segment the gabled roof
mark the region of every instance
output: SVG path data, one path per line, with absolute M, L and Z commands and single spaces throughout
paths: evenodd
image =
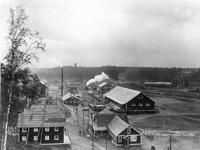
M 129 124 L 124 121 L 117 116 L 116 115 L 108 125 L 109 130 L 116 136 L 117 136 L 128 127 L 129 127 Z
M 107 108 L 104 109 L 95 115 L 94 118 L 96 121 L 97 126 L 101 127 L 102 126 L 108 126 L 108 125 L 113 118 L 113 117 L 117 115 L 118 116 L 123 120 L 127 122 L 128 122 L 128 118 L 127 118 L 126 114 L 121 113 L 117 114 L 111 111 Z
M 102 87 L 108 84 L 107 82 L 103 82 L 99 84 L 98 87 Z
M 110 91 L 103 95 L 106 97 L 122 105 L 126 103 L 132 99 L 134 98 L 141 93 L 141 92 L 134 90 L 118 86 L 115 87 Z
M 46 81 L 48 80 L 43 79 L 42 78 L 39 82 L 44 85 L 46 86 L 48 82 Z
M 106 108 L 99 112 L 98 114 L 113 114 L 112 110 L 111 112 L 106 106 Z
M 73 94 L 69 92 L 62 97 L 63 101 L 72 97 L 73 95 Z

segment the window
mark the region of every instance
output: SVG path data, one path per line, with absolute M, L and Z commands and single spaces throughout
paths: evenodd
M 143 105 L 143 103 L 139 103 L 138 106 L 142 107 Z
M 27 137 L 26 136 L 22 136 L 22 141 L 26 141 L 27 139 Z
M 143 95 L 141 93 L 139 96 L 138 94 L 138 99 L 143 99 Z
M 49 132 L 47 131 L 49 131 L 49 127 L 45 127 L 45 131 Z
M 38 128 L 34 128 L 34 132 L 38 132 Z
M 136 142 L 137 140 L 137 135 L 131 135 L 131 142 Z
M 146 103 L 146 106 L 150 106 L 150 104 L 148 103 Z
M 54 130 L 55 131 L 59 131 L 59 127 L 55 127 Z
M 48 141 L 49 140 L 49 136 L 45 136 L 45 140 Z
M 55 135 L 54 138 L 54 140 L 59 140 L 59 136 L 57 135 Z
M 137 105 L 134 103 L 131 104 L 132 108 L 133 107 Z
M 27 128 L 22 128 L 22 132 L 27 132 Z
M 118 142 L 122 142 L 122 136 L 118 136 Z
M 38 141 L 38 136 L 34 136 L 34 140 L 33 138 L 34 141 Z
M 131 134 L 131 127 L 128 127 L 127 130 L 127 134 Z

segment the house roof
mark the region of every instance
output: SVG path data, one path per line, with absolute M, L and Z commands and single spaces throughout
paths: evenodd
M 62 99 L 65 100 L 70 98 L 74 95 L 73 94 L 69 92 L 63 96 Z
M 113 114 L 112 110 L 111 112 L 107 107 L 105 108 L 101 111 L 97 114 Z
M 106 97 L 122 105 L 126 103 L 135 97 L 139 94 L 141 93 L 141 92 L 134 90 L 118 86 L 115 87 L 110 91 L 103 95 Z
M 108 125 L 109 130 L 116 136 L 118 135 L 128 127 L 129 127 L 129 124 L 124 121 L 117 116 L 116 115 Z
M 41 78 L 40 83 L 46 86 L 48 82 L 46 81 L 48 80 L 42 79 Z
M 17 128 L 18 127 L 48 127 L 65 126 L 65 115 L 63 111 L 58 107 L 60 106 L 52 105 L 31 105 L 33 106 L 29 109 L 24 109 L 24 112 L 20 113 L 18 116 Z
M 94 120 L 96 120 L 96 122 L 97 126 L 101 127 L 102 126 L 108 126 L 108 125 L 115 115 L 119 116 L 121 119 L 127 122 L 128 122 L 128 119 L 126 115 L 121 113 L 119 114 L 114 113 L 107 108 L 104 109 L 98 113 L 94 116 Z
M 98 87 L 102 87 L 108 84 L 107 82 L 103 82 L 99 84 Z
M 63 101 L 68 99 L 72 97 L 76 98 L 80 100 L 82 99 L 80 97 L 83 95 L 79 94 L 73 94 L 69 92 L 63 96 L 62 99 Z

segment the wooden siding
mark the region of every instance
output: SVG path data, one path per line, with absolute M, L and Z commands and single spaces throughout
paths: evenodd
M 78 106 L 81 102 L 82 101 L 77 98 L 73 97 L 70 98 L 64 101 L 64 104 L 69 105 Z
M 133 128 L 131 128 L 131 133 L 129 134 L 127 134 L 127 127 L 125 130 L 121 132 L 118 136 L 115 136 L 109 129 L 109 133 L 113 141 L 118 145 L 124 145 L 126 141 L 125 142 L 125 138 L 129 138 L 130 140 L 129 139 L 129 144 L 140 144 L 141 142 L 141 136 L 139 132 L 138 132 Z M 137 136 L 137 137 L 136 141 L 131 141 L 131 136 Z M 123 136 L 122 137 L 121 143 L 119 140 L 119 136 Z
M 155 102 L 145 95 L 141 93 L 140 94 L 131 100 L 127 103 L 121 106 L 121 108 L 127 111 L 132 111 L 143 110 L 141 111 L 155 110 Z
M 42 127 L 40 131 L 38 127 L 38 132 L 34 132 L 34 128 L 27 128 L 27 132 L 22 132 L 22 128 L 19 129 L 19 141 L 23 142 L 27 142 L 26 141 L 22 141 L 22 136 L 26 136 L 26 138 L 28 134 L 27 144 L 28 143 L 39 143 L 43 144 L 52 143 L 63 143 L 64 141 L 64 127 L 57 127 L 60 129 L 57 131 L 54 130 L 55 127 L 51 127 L 50 126 L 49 131 L 45 131 L 45 130 L 44 126 L 43 129 Z M 59 140 L 54 140 L 54 135 L 58 135 L 59 136 Z M 38 141 L 34 141 L 34 136 L 38 136 Z M 45 136 L 49 136 L 49 140 L 45 140 Z M 41 138 L 42 135 L 42 140 Z

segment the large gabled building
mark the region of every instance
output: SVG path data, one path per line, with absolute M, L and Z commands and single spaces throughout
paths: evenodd
M 155 112 L 155 102 L 150 98 L 141 92 L 123 87 L 117 86 L 105 94 L 104 95 L 109 107 L 110 107 L 114 110 L 119 112 L 134 113 L 142 112 L 153 113 Z
M 18 139 L 21 143 L 22 142 L 33 144 L 70 144 L 70 141 L 68 137 L 65 132 L 65 126 L 66 122 L 65 115 L 59 107 L 55 105 L 33 105 L 28 109 L 24 109 L 24 112 L 23 112 L 18 115 L 18 119 L 17 126 L 19 133 Z

